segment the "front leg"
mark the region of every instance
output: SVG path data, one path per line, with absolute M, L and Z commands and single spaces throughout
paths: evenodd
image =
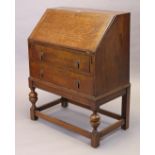
M 29 94 L 29 99 L 32 104 L 31 108 L 30 109 L 30 114 L 31 120 L 37 120 L 38 118 L 39 117 L 35 116 L 36 106 L 37 105 L 35 105 L 38 99 L 37 94 L 35 91 L 35 88 L 31 88 L 31 92 Z
M 98 131 L 97 130 L 97 129 L 100 124 L 100 117 L 95 110 L 92 115 L 90 117 L 90 121 L 91 125 L 93 128 L 91 140 L 91 146 L 95 148 L 99 146 L 100 140 L 100 136 Z

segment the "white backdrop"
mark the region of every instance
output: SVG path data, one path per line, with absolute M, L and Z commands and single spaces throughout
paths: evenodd
M 139 21 L 139 0 L 16 0 L 16 155 L 35 155 L 33 154 L 47 155 L 52 154 L 57 155 L 61 154 L 66 155 L 88 155 L 95 154 L 99 155 L 102 154 L 111 155 L 115 154 L 130 155 L 135 155 L 139 154 L 139 28 L 140 30 Z M 29 119 L 29 110 L 30 104 L 28 100 L 28 92 L 29 94 L 28 84 L 27 80 L 29 71 L 28 70 L 28 60 L 27 43 L 27 39 L 32 30 L 44 12 L 47 8 L 60 7 L 65 7 L 69 7 L 88 8 L 104 10 L 112 10 L 127 11 L 131 12 L 131 72 L 131 82 L 132 86 L 131 99 L 131 125 L 129 130 L 124 133 L 121 129 L 103 141 L 98 149 L 92 149 L 89 145 L 89 140 L 83 138 L 77 135 L 55 126 L 49 124 L 42 121 L 38 121 L 34 122 Z M 75 124 L 78 124 L 87 128 L 90 125 L 84 122 L 88 122 L 89 113 L 82 109 L 75 108 L 74 106 L 70 106 L 72 109 L 72 111 L 67 111 L 68 115 L 64 114 L 64 111 L 60 111 L 59 115 L 63 117 L 63 113 L 71 122 L 75 120 Z M 40 101 L 39 102 L 55 98 L 56 96 L 45 93 L 41 91 L 37 91 L 39 92 Z M 115 104 L 120 100 L 117 100 L 110 104 L 106 107 L 115 111 L 119 111 L 119 107 Z M 75 110 L 79 110 L 80 114 L 76 114 Z M 88 114 L 88 116 L 82 115 L 83 113 Z

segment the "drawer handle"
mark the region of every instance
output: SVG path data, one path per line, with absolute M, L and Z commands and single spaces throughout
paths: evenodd
M 44 76 L 44 70 L 42 68 L 40 71 L 40 78 L 43 78 Z
M 75 83 L 77 89 L 81 88 L 80 87 L 80 80 L 76 80 Z
M 78 70 L 80 67 L 80 61 L 79 60 L 75 62 L 75 66 Z
M 45 52 L 40 52 L 40 61 L 43 61 L 44 53 Z

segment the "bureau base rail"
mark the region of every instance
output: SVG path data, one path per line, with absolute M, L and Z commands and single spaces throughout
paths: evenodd
M 118 128 L 124 124 L 124 119 L 120 119 L 122 120 L 119 120 L 113 124 L 105 128 L 99 132 L 100 136 L 101 137 L 102 137 L 108 134 Z
M 37 110 L 40 111 L 47 109 L 60 103 L 61 99 L 57 99 L 57 100 L 47 103 L 39 107 L 37 107 Z
M 63 127 L 68 129 L 72 131 L 80 134 L 88 138 L 91 138 L 91 132 L 89 132 L 83 129 L 68 123 L 58 119 L 54 117 L 49 117 L 49 116 L 42 113 L 38 111 L 36 111 L 35 114 L 36 116 L 41 118 L 47 121 Z

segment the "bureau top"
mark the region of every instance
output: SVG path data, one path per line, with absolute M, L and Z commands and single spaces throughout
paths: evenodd
M 122 12 L 106 11 L 89 10 L 83 9 L 61 8 L 57 8 L 53 9 L 47 9 L 46 11 L 37 25 L 31 34 L 29 38 L 29 40 L 47 43 L 48 44 L 70 48 L 89 52 L 95 52 L 101 41 L 101 40 L 106 33 L 106 32 L 117 15 L 124 14 L 126 14 Z

